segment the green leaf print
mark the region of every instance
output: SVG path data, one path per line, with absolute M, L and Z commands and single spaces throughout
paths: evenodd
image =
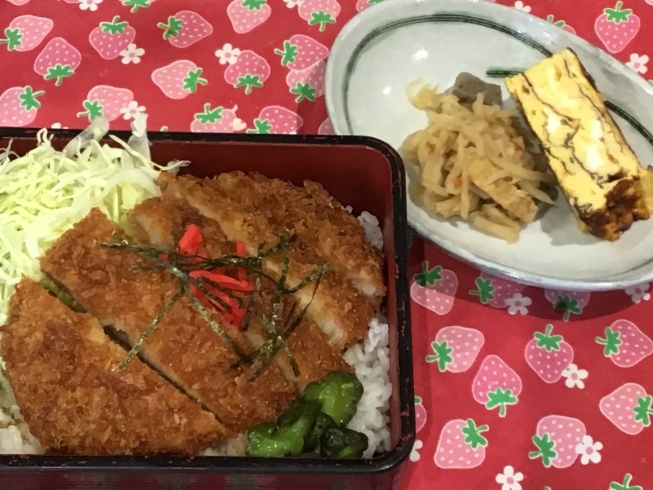
M 283 45 L 283 49 L 275 49 L 275 54 L 281 56 L 281 65 L 286 66 L 295 61 L 298 54 L 298 50 L 296 45 L 292 44 L 290 41 L 286 40 Z
M 623 3 L 622 1 L 618 1 L 615 8 L 605 8 L 604 12 L 607 17 L 607 20 L 616 24 L 623 22 L 628 22 L 629 18 L 632 13 L 632 9 L 621 10 Z
M 418 285 L 422 287 L 433 286 L 438 281 L 442 278 L 441 272 L 443 267 L 437 266 L 429 270 L 429 265 L 428 261 L 423 261 L 422 266 L 422 272 L 414 275 L 413 278 L 414 282 L 418 283 Z
M 38 97 L 44 95 L 45 91 L 40 91 L 34 92 L 31 86 L 25 86 L 23 92 L 19 96 L 20 104 L 26 111 L 30 111 L 34 109 L 38 109 L 41 107 L 41 103 L 38 101 Z
M 534 435 L 532 440 L 538 450 L 529 453 L 529 458 L 532 459 L 542 458 L 543 465 L 547 468 L 551 466 L 552 462 L 559 456 L 555 450 L 555 442 L 551 440 L 549 434 L 546 433 L 542 436 Z
M 6 28 L 4 31 L 6 38 L 4 39 L 0 39 L 0 45 L 6 44 L 9 51 L 12 51 L 16 48 L 22 45 L 22 40 L 23 36 L 19 29 Z
M 638 485 L 634 486 L 630 485 L 632 479 L 632 475 L 628 473 L 624 477 L 623 482 L 614 482 L 614 481 L 610 483 L 609 490 L 643 490 L 643 487 Z
M 322 11 L 318 11 L 313 13 L 309 22 L 309 25 L 319 25 L 319 30 L 323 32 L 326 28 L 327 24 L 335 24 L 335 20 L 332 15 L 326 12 Z
M 310 84 L 304 83 L 299 83 L 289 91 L 297 96 L 295 102 L 299 103 L 305 100 L 312 102 L 316 100 L 317 89 L 313 88 Z
M 446 341 L 440 342 L 435 341 L 431 343 L 431 347 L 435 355 L 426 355 L 426 362 L 429 363 L 437 362 L 439 371 L 443 372 L 446 371 L 447 366 L 453 362 L 453 359 L 451 355 L 453 350 Z
M 563 319 L 566 323 L 570 318 L 571 313 L 578 314 L 582 314 L 582 308 L 580 308 L 579 303 L 576 299 L 574 299 L 567 295 L 563 295 L 558 297 L 558 301 L 555 303 L 554 308 L 556 310 L 563 311 Z
M 91 100 L 86 100 L 82 103 L 85 111 L 77 113 L 77 117 L 88 117 L 89 121 L 97 118 L 103 116 L 103 108 L 98 100 L 89 101 Z
M 637 422 L 641 422 L 645 427 L 649 427 L 651 424 L 651 415 L 653 415 L 653 411 L 652 407 L 653 401 L 653 396 L 647 394 L 647 396 L 638 398 L 637 404 L 633 409 L 635 415 L 634 420 Z
M 542 348 L 549 352 L 560 350 L 560 343 L 565 339 L 560 335 L 550 335 L 553 329 L 553 325 L 549 324 L 546 326 L 545 333 L 537 332 L 534 335 L 534 337 L 537 341 L 537 347 Z
M 139 8 L 147 8 L 151 6 L 150 0 L 122 0 L 122 3 L 124 6 L 131 7 L 131 12 L 133 13 L 137 12 Z
M 246 134 L 270 134 L 271 130 L 272 130 L 272 126 L 268 120 L 255 119 L 254 124 L 255 128 L 251 129 L 247 129 Z
M 605 337 L 606 338 L 598 337 L 595 338 L 595 342 L 599 344 L 604 346 L 604 357 L 610 357 L 614 354 L 619 354 L 619 347 L 622 343 L 621 336 L 620 332 L 614 330 L 610 327 L 606 327 L 604 331 Z
M 240 88 L 245 87 L 245 94 L 251 94 L 253 87 L 259 88 L 263 87 L 263 83 L 261 81 L 259 75 L 254 75 L 248 74 L 242 77 L 239 77 L 237 83 L 233 86 L 236 88 Z
M 163 39 L 168 40 L 171 38 L 177 37 L 181 31 L 183 27 L 182 21 L 178 19 L 173 16 L 168 16 L 168 23 L 158 23 L 156 26 L 163 30 Z
M 499 406 L 499 417 L 505 417 L 508 405 L 517 405 L 518 399 L 513 393 L 511 389 L 505 390 L 498 388 L 495 390 L 487 393 L 488 400 L 485 404 L 485 406 L 489 411 Z
M 488 443 L 487 439 L 480 434 L 489 430 L 489 427 L 486 425 L 479 426 L 477 427 L 474 421 L 470 418 L 471 419 L 467 419 L 465 427 L 462 428 L 461 431 L 465 436 L 464 441 L 474 450 L 480 446 L 485 447 Z
M 189 91 L 189 92 L 194 93 L 197 91 L 199 85 L 207 85 L 207 80 L 201 77 L 202 73 L 202 68 L 198 68 L 197 70 L 193 70 L 189 71 L 187 76 L 188 77 L 184 78 L 182 88 Z
M 56 80 L 55 83 L 56 86 L 60 86 L 66 77 L 70 77 L 74 75 L 74 71 L 70 65 L 65 65 L 57 64 L 53 67 L 50 67 L 47 73 L 44 78 L 46 80 Z
M 486 304 L 494 299 L 494 294 L 495 288 L 493 284 L 491 279 L 484 279 L 478 276 L 475 281 L 477 288 L 476 290 L 470 290 L 469 294 L 473 296 L 478 296 L 481 303 Z
M 111 35 L 119 34 L 123 34 L 125 30 L 129 25 L 127 21 L 119 22 L 120 18 L 119 16 L 115 16 L 111 22 L 101 22 L 100 25 L 104 33 L 113 34 Z

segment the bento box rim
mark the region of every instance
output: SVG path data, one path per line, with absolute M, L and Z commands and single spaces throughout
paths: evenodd
M 319 146 L 365 147 L 380 153 L 390 165 L 392 184 L 392 216 L 394 227 L 395 271 L 387 271 L 396 275 L 396 310 L 398 339 L 396 355 L 399 385 L 392 388 L 399 389 L 401 431 L 398 443 L 386 454 L 370 460 L 332 460 L 316 458 L 268 458 L 205 456 L 192 457 L 162 456 L 95 456 L 91 457 L 26 455 L 0 455 L 0 473 L 32 470 L 78 472 L 153 472 L 162 473 L 181 472 L 202 473 L 215 471 L 226 474 L 250 473 L 259 474 L 350 475 L 369 476 L 387 472 L 396 468 L 404 462 L 411 452 L 415 437 L 414 399 L 409 287 L 408 278 L 408 232 L 405 174 L 402 159 L 390 145 L 376 138 L 364 136 L 314 135 L 265 135 L 171 132 L 148 132 L 148 138 L 153 143 L 165 141 L 184 143 L 232 143 L 248 145 Z M 0 128 L 0 140 L 34 138 L 40 129 L 24 128 Z M 79 134 L 80 130 L 62 129 L 47 129 L 54 139 L 69 139 Z M 111 131 L 110 134 L 127 141 L 131 133 L 127 131 Z

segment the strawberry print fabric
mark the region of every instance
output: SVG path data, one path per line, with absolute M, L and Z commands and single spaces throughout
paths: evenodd
M 653 320 L 648 284 L 609 293 L 583 293 L 529 288 L 477 272 L 414 237 L 411 252 L 411 286 L 415 366 L 417 439 L 406 467 L 403 488 L 457 490 L 653 490 Z M 84 128 L 92 118 L 105 115 L 116 129 L 127 129 L 134 115 L 147 113 L 149 129 L 169 131 L 332 134 L 324 103 L 324 79 L 329 49 L 339 30 L 351 17 L 383 0 L 0 0 L 0 126 Z M 536 15 L 599 46 L 653 82 L 653 0 L 499 0 L 504 4 Z

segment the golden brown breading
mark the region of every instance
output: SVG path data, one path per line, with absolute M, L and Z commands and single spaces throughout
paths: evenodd
M 304 181 L 303 188 L 279 179 L 270 179 L 260 174 L 247 175 L 237 172 L 220 175 L 217 181 L 229 188 L 234 199 L 240 202 L 245 202 L 264 211 L 268 220 L 273 227 L 280 230 L 292 227 L 297 235 L 307 246 L 315 249 L 343 276 L 367 298 L 378 305 L 386 292 L 380 254 L 367 240 L 364 229 L 360 222 L 343 208 L 318 182 Z
M 271 224 L 263 209 L 244 200 L 238 201 L 235 197 L 239 191 L 229 185 L 230 174 L 223 174 L 215 181 L 208 181 L 186 176 L 173 179 L 166 179 L 164 185 L 166 193 L 170 193 L 175 197 L 184 199 L 202 214 L 217 221 L 230 240 L 238 240 L 244 242 L 250 254 L 256 254 L 261 245 L 268 247 L 278 243 L 280 230 Z M 344 349 L 362 341 L 367 337 L 369 322 L 375 314 L 375 309 L 341 274 L 331 267 L 322 277 L 318 290 L 313 298 L 314 285 L 303 288 L 294 295 L 301 307 L 309 306 L 308 315 L 330 339 L 337 348 Z M 288 275 L 288 285 L 295 286 L 328 261 L 301 239 L 297 239 L 289 248 L 290 268 Z M 280 278 L 283 262 L 281 254 L 268 257 L 264 262 L 264 268 L 268 274 Z
M 34 281 L 23 279 L 11 300 L 12 319 L 3 332 L 2 355 L 6 363 L 6 373 L 30 430 L 49 454 L 113 455 L 170 453 L 194 455 L 234 435 L 208 413 L 138 360 L 134 360 L 124 371 L 114 369 L 125 358 L 126 352 L 106 336 L 97 320 L 89 315 L 73 312 Z
M 249 381 L 253 374 L 250 369 L 227 369 L 238 359 L 233 349 L 215 333 L 193 306 L 190 299 L 185 294 L 163 318 L 157 329 L 145 342 L 142 353 L 149 362 L 209 409 L 228 427 L 236 431 L 246 430 L 256 424 L 274 419 L 299 395 L 296 387 L 286 379 L 276 366 L 272 366 L 253 382 Z M 178 291 L 179 285 L 163 272 L 144 272 L 133 267 L 148 265 L 131 252 L 105 248 L 100 244 L 115 241 L 113 234 L 118 228 L 95 208 L 89 215 L 61 237 L 41 260 L 43 270 L 71 293 L 84 308 L 106 325 L 111 324 L 128 335 L 131 342 L 135 342 L 172 296 Z M 242 349 L 248 352 L 254 350 L 247 338 L 235 328 L 228 325 L 213 311 L 213 317 Z
M 171 248 L 174 244 L 174 237 L 182 236 L 184 228 L 190 223 L 197 224 L 201 229 L 209 258 L 235 253 L 235 244 L 228 240 L 216 222 L 199 214 L 195 209 L 189 207 L 186 201 L 174 198 L 168 193 L 164 193 L 162 197 L 152 198 L 135 207 L 129 215 L 130 223 L 141 230 L 143 236 L 156 245 L 163 248 Z M 287 344 L 297 363 L 300 373 L 297 378 L 294 374 L 287 354 L 282 350 L 275 356 L 275 361 L 287 378 L 296 383 L 301 390 L 310 382 L 319 380 L 332 371 L 344 371 L 351 372 L 351 368 L 343 359 L 341 352 L 332 345 L 327 337 L 312 320 L 305 317 L 287 340 Z M 253 308 L 267 317 L 271 316 L 275 289 L 269 281 L 263 281 L 258 301 Z M 269 337 L 263 324 L 254 316 L 245 334 L 255 347 L 261 346 Z M 298 315 L 300 308 L 293 312 L 297 302 L 291 297 L 286 295 L 283 299 L 283 307 L 282 318 L 288 318 L 291 314 Z

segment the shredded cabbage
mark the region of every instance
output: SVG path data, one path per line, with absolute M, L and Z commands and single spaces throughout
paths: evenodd
M 134 134 L 129 144 L 110 136 L 120 147 L 110 147 L 97 142 L 108 132 L 108 122 L 97 119 L 62 151 L 54 150 L 46 129 L 40 130 L 37 135 L 38 147 L 23 156 L 18 156 L 8 148 L 0 150 L 0 326 L 6 323 L 10 298 L 23 275 L 39 281 L 42 277 L 38 261 L 40 256 L 66 231 L 83 218 L 93 207 L 98 207 L 112 220 L 124 226 L 127 212 L 144 200 L 161 194 L 156 181 L 160 171 L 173 171 L 187 162 L 172 162 L 164 167 L 150 161 L 149 148 L 143 120 L 134 125 Z

